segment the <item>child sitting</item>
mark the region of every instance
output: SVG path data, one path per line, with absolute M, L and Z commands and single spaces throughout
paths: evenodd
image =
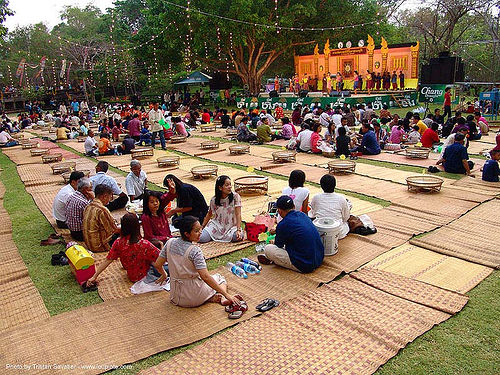
M 150 126 L 146 123 L 144 123 L 144 127 L 142 128 L 140 133 L 141 133 L 139 141 L 140 146 L 141 145 L 151 145 L 152 140 L 151 142 L 152 135 L 148 128 Z
M 347 156 L 345 157 L 350 156 L 350 145 L 351 141 L 350 137 L 346 135 L 346 129 L 343 127 L 339 127 L 338 130 L 338 136 L 336 139 L 336 155 L 338 156 L 342 155 Z
M 107 155 L 112 155 L 114 154 L 114 150 L 111 143 L 109 139 L 109 134 L 102 133 L 98 142 L 98 148 L 99 154 L 100 156 Z
M 408 143 L 412 143 L 415 144 L 419 142 L 420 142 L 420 138 L 421 138 L 419 130 L 420 129 L 418 125 L 414 125 L 412 128 L 413 130 L 409 133 L 408 138 Z
M 500 149 L 493 149 L 490 153 L 491 159 L 486 162 L 483 167 L 482 178 L 483 181 L 495 182 L 499 182 L 500 169 L 498 161 L 500 158 Z
M 157 241 L 161 242 L 161 248 L 168 239 L 172 237 L 167 214 L 165 210 L 166 206 L 166 202 L 161 200 L 162 192 L 146 190 L 144 194 L 143 209 L 143 214 L 141 217 L 144 234 L 145 239 L 154 243 L 153 241 Z

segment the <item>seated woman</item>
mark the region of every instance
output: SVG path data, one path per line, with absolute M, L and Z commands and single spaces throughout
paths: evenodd
M 346 135 L 346 130 L 343 126 L 338 129 L 338 135 L 336 139 L 336 155 L 338 156 L 343 155 L 347 157 L 350 156 L 350 151 L 351 139 L 350 137 Z
M 335 144 L 335 140 L 336 126 L 334 122 L 330 122 L 324 135 L 325 137 L 325 141 L 332 145 Z
M 238 125 L 237 132 L 237 137 L 236 137 L 239 142 L 253 142 L 257 140 L 257 136 L 249 130 L 248 125 L 249 118 L 245 115 L 241 120 L 240 124 Z
M 309 191 L 304 185 L 306 178 L 305 173 L 301 170 L 293 170 L 290 174 L 288 182 L 289 186 L 282 190 L 282 195 L 286 195 L 291 197 L 293 201 L 295 206 L 295 210 L 307 213 L 308 209 L 309 195 Z
M 226 280 L 220 274 L 210 275 L 207 268 L 204 256 L 201 249 L 194 244 L 199 241 L 202 232 L 202 228 L 196 217 L 190 216 L 185 216 L 175 223 L 181 233 L 181 238 L 173 238 L 168 241 L 161 252 L 155 264 L 156 269 L 162 269 L 163 264 L 168 261 L 170 277 L 170 299 L 173 304 L 183 307 L 196 307 L 201 305 L 206 302 L 210 302 L 219 303 L 223 305 L 240 304 L 241 296 L 238 295 L 232 296 L 228 294 Z
M 281 120 L 283 125 L 281 132 L 281 135 L 283 139 L 288 140 L 292 138 L 296 132 L 294 128 L 287 117 L 283 117 Z
M 323 193 L 317 194 L 312 198 L 310 206 L 309 216 L 311 219 L 322 218 L 330 218 L 338 221 L 342 223 L 342 229 L 339 236 L 339 239 L 344 238 L 349 232 L 349 228 L 348 221 L 350 217 L 350 208 L 346 198 L 342 195 L 335 193 L 336 181 L 335 177 L 329 174 L 326 174 L 321 178 L 320 183 Z
M 157 266 L 155 262 L 160 254 L 160 250 L 148 241 L 141 237 L 139 220 L 135 214 L 127 213 L 121 219 L 121 230 L 120 237 L 114 243 L 105 260 L 99 264 L 95 273 L 87 282 L 87 285 L 95 284 L 98 277 L 113 261 L 119 258 L 123 267 L 127 271 L 127 275 L 130 281 L 135 282 L 142 280 L 147 283 L 154 283 L 160 284 L 167 279 L 166 270 L 161 265 Z
M 311 152 L 316 154 L 320 154 L 323 152 L 318 147 L 320 144 L 322 140 L 321 134 L 321 128 L 322 130 L 321 124 L 317 123 L 313 123 L 315 124 L 311 127 L 313 132 L 311 136 Z
M 212 240 L 222 242 L 235 242 L 243 240 L 243 232 L 241 226 L 241 198 L 239 194 L 232 191 L 231 179 L 227 176 L 223 175 L 217 178 L 215 186 L 215 196 L 211 199 L 208 212 L 204 219 L 202 226 L 203 230 L 199 242 L 203 244 Z
M 16 146 L 18 145 L 18 141 L 13 138 L 7 131 L 7 129 L 5 126 L 1 129 L 0 134 L 0 147 L 11 147 Z
M 141 217 L 144 234 L 144 238 L 152 243 L 161 242 L 161 246 L 170 238 L 172 237 L 168 220 L 167 214 L 165 211 L 167 205 L 161 200 L 162 196 L 162 193 L 157 191 L 146 190 L 144 194 L 143 209 L 143 214 Z
M 177 198 L 177 203 L 176 208 L 171 210 L 167 214 L 168 219 L 174 215 L 181 214 L 181 216 L 193 216 L 197 218 L 200 223 L 203 222 L 208 211 L 208 207 L 202 193 L 193 185 L 184 183 L 178 178 L 172 174 L 168 174 L 163 181 L 164 186 L 168 188 L 168 192 L 162 196 L 162 201 L 164 200 L 166 204 L 176 198 Z

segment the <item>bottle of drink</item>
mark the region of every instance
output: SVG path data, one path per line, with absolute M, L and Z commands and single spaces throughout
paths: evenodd
M 238 277 L 246 279 L 248 277 L 244 270 L 240 267 L 231 262 L 228 262 L 226 266 L 228 270 L 229 270 L 235 275 Z
M 241 262 L 253 265 L 255 267 L 260 270 L 261 268 L 261 266 L 256 262 L 248 258 L 243 258 L 242 257 Z
M 245 263 L 239 261 L 235 263 L 237 267 L 239 267 L 243 269 L 246 272 L 250 274 L 255 274 L 260 273 L 260 270 L 251 264 Z

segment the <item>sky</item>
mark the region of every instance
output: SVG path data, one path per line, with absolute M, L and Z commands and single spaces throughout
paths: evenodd
M 83 7 L 90 3 L 98 7 L 103 11 L 107 8 L 112 6 L 113 0 L 9 0 L 9 8 L 15 12 L 14 16 L 8 16 L 4 25 L 10 30 L 12 30 L 18 26 L 25 26 L 42 22 L 51 28 L 61 22 L 60 17 L 61 12 L 66 5 L 72 5 L 74 6 Z

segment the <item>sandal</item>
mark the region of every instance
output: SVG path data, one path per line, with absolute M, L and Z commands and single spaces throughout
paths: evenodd
M 264 255 L 263 254 L 259 254 L 257 258 L 259 263 L 263 264 L 264 265 L 270 265 L 274 263 Z
M 88 284 L 86 280 L 81 286 L 82 292 L 85 293 L 98 290 L 97 284 L 89 285 Z
M 256 306 L 256 309 L 261 312 L 265 312 L 270 310 L 275 307 L 279 306 L 279 301 L 274 299 L 265 299 L 265 300 L 260 303 L 260 304 Z
M 229 312 L 228 317 L 230 319 L 239 319 L 243 314 L 245 312 L 249 309 L 245 301 L 241 301 L 241 303 L 239 306 L 235 304 L 230 306 L 226 307 L 226 311 Z

